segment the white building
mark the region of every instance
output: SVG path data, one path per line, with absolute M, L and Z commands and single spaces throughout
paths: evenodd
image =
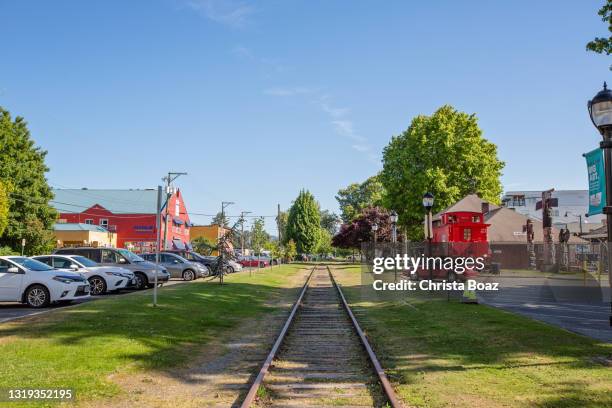
M 552 198 L 557 198 L 558 202 L 558 207 L 552 208 L 552 221 L 554 226 L 558 228 L 569 228 L 571 232 L 580 232 L 580 218 L 582 218 L 582 230 L 585 232 L 601 226 L 604 218 L 604 216 L 600 214 L 587 218 L 588 208 L 588 190 L 555 190 L 552 194 Z M 507 191 L 502 198 L 503 205 L 533 219 L 542 220 L 542 210 L 536 210 L 536 203 L 542 199 L 542 191 Z

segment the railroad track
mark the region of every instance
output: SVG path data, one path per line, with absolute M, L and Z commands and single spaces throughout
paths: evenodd
M 267 407 L 295 407 L 318 406 L 351 407 L 376 407 L 389 406 L 395 408 L 402 407 L 376 357 L 350 309 L 341 290 L 328 267 L 314 266 L 294 305 L 288 318 L 241 406 L 247 408 L 256 406 Z

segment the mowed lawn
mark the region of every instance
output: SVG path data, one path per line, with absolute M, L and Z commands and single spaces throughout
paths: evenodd
M 546 324 L 483 305 L 472 305 L 446 301 L 443 297 L 434 299 L 403 294 L 403 299 L 383 300 L 371 296 L 372 291 L 359 289 L 361 279 L 359 267 L 340 266 L 333 269 L 336 279 L 342 286 L 348 299 L 403 401 L 414 407 L 612 407 L 612 367 L 606 367 L 594 361 L 598 356 L 612 356 L 612 345 L 595 341 Z
M 226 276 L 224 286 L 219 285 L 218 280 L 210 281 L 199 280 L 195 282 L 159 289 L 159 307 L 152 307 L 152 290 L 95 301 L 17 322 L 0 324 L 0 388 L 74 388 L 78 400 L 89 400 L 117 395 L 121 391 L 117 385 L 108 380 L 108 375 L 131 370 L 146 370 L 176 367 L 186 363 L 196 353 L 206 352 L 205 345 L 213 340 L 230 336 L 233 328 L 249 319 L 255 319 L 276 309 L 267 303 L 284 295 L 297 294 L 299 282 L 291 285 L 291 277 L 306 265 L 286 265 L 248 275 L 248 271 Z M 32 402 L 32 406 L 46 405 Z

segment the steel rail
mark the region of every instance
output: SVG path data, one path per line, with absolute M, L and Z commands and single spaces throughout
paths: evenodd
M 340 287 L 337 283 L 328 265 L 327 269 L 333 283 L 336 288 L 344 306 L 345 310 L 349 316 L 357 333 L 360 338 L 361 342 L 367 353 L 370 361 L 377 375 L 389 402 L 393 408 L 404 408 L 403 404 L 399 399 L 388 379 L 372 348 L 369 343 L 365 334 L 359 325 L 347 302 L 345 297 Z
M 278 337 L 254 381 L 241 405 L 241 408 L 249 408 L 256 398 L 259 387 L 263 382 L 263 380 L 282 343 L 287 332 L 302 301 L 314 272 L 318 265 L 315 265 L 312 269 L 291 311 L 289 316 L 282 329 Z

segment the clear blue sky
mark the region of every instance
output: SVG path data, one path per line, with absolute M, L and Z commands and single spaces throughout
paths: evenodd
M 606 35 L 606 26 L 595 13 L 604 0 L 474 1 L 306 1 L 274 0 L 259 2 L 245 0 L 59 1 L 0 0 L 0 106 L 26 118 L 37 144 L 48 151 L 49 181 L 57 187 L 124 188 L 155 187 L 168 169 L 190 172 L 179 181 L 191 212 L 217 213 L 222 199 L 237 202 L 228 212 L 251 211 L 257 214 L 274 214 L 277 202 L 286 210 L 301 188 L 311 189 L 323 207 L 338 211 L 334 193 L 351 182 L 361 181 L 380 170 L 381 151 L 392 136 L 405 130 L 416 114 L 429 114 L 444 103 L 477 115 L 485 136 L 499 146 L 499 155 L 506 163 L 503 179 L 505 189 L 587 188 L 587 178 L 582 153 L 595 148 L 600 138 L 587 118 L 586 103 L 610 76 L 610 58 L 585 52 L 585 44 L 596 35 Z M 193 217 L 195 222 L 208 222 L 207 217 Z

